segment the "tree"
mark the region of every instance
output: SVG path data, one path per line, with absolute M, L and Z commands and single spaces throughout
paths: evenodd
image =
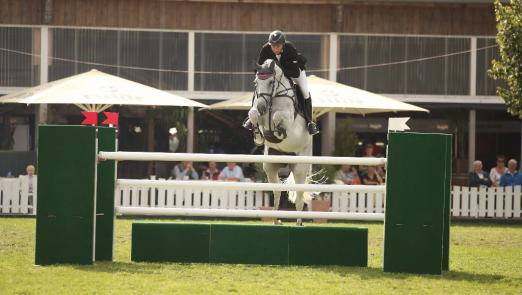
M 506 81 L 506 87 L 497 87 L 497 93 L 505 102 L 509 113 L 522 119 L 522 1 L 518 0 L 510 0 L 510 4 L 502 5 L 499 0 L 495 0 L 495 8 L 497 27 L 497 34 L 496 41 L 499 47 L 501 60 L 493 60 L 492 65 L 494 66 L 487 72 L 492 78 Z

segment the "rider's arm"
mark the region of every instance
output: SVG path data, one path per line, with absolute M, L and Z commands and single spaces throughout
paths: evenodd
M 293 78 L 298 78 L 300 74 L 300 71 L 298 59 L 298 54 L 296 49 L 293 45 L 292 43 L 288 42 L 286 43 L 285 44 L 284 50 L 286 57 L 285 62 L 282 66 L 285 76 L 287 76 Z

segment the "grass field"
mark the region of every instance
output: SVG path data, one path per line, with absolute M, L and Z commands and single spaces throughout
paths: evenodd
M 117 220 L 117 230 L 116 263 L 97 263 L 93 266 L 66 265 L 47 267 L 34 266 L 34 252 L 35 220 L 23 218 L 0 218 L 0 294 L 235 294 L 436 294 L 522 294 L 522 225 L 468 224 L 454 224 L 451 229 L 450 271 L 441 276 L 397 274 L 382 273 L 383 224 L 373 223 L 335 223 L 324 226 L 361 226 L 369 228 L 369 268 L 343 267 L 297 267 L 242 265 L 173 264 L 134 263 L 130 261 L 131 220 Z

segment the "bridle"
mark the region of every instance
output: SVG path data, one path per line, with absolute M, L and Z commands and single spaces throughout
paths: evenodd
M 294 118 L 297 114 L 296 107 L 297 102 L 295 96 L 295 91 L 294 95 L 290 95 L 290 90 L 294 90 L 289 80 L 289 87 L 286 86 L 283 81 L 284 73 L 280 73 L 279 78 L 275 69 L 260 69 L 256 74 L 256 85 L 254 93 L 254 98 L 263 99 L 268 109 L 268 120 L 269 132 L 273 134 L 274 131 L 272 125 L 272 102 L 274 98 L 285 97 L 289 99 L 293 102 L 294 106 Z M 257 80 L 265 80 L 271 78 L 269 77 L 273 77 L 272 87 L 270 92 L 257 92 Z M 276 92 L 275 91 L 280 88 L 281 85 L 283 89 Z M 263 112 L 261 115 L 265 113 Z

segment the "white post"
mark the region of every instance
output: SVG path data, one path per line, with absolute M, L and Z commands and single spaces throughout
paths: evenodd
M 194 31 L 190 31 L 189 33 L 188 31 L 188 89 L 187 89 L 189 92 L 194 91 L 195 72 L 195 33 Z
M 40 30 L 40 84 L 44 84 L 48 82 L 48 59 L 49 37 L 49 30 L 48 26 L 42 26 Z M 37 152 L 38 146 L 38 124 L 46 123 L 47 119 L 47 104 L 40 104 L 37 108 L 36 118 L 35 123 L 35 149 Z
M 477 37 L 473 37 L 471 38 L 470 59 L 470 77 L 469 90 L 470 96 L 476 96 L 476 89 L 477 67 Z
M 188 34 L 188 91 L 193 93 L 194 89 L 195 73 L 194 74 L 195 68 L 195 32 L 191 30 Z M 194 147 L 194 110 L 191 106 L 188 111 L 187 124 L 187 152 L 192 154 Z
M 194 147 L 194 108 L 189 106 L 188 110 L 187 125 L 187 153 L 193 153 Z
M 471 109 L 470 111 L 469 109 L 469 118 L 468 139 L 468 167 L 471 172 L 473 160 L 474 162 L 475 160 L 475 154 L 476 132 L 476 111 L 475 109 Z
M 322 116 L 321 123 L 321 155 L 326 156 L 330 156 L 333 154 L 335 147 L 335 130 L 336 112 L 329 112 Z
M 322 156 L 328 156 L 332 155 L 335 148 L 335 141 L 336 119 L 336 112 L 328 112 L 323 116 L 321 129 L 322 134 L 321 143 Z M 329 76 L 329 80 L 333 81 L 337 81 L 338 54 L 338 34 L 334 33 L 330 33 L 329 36 Z

